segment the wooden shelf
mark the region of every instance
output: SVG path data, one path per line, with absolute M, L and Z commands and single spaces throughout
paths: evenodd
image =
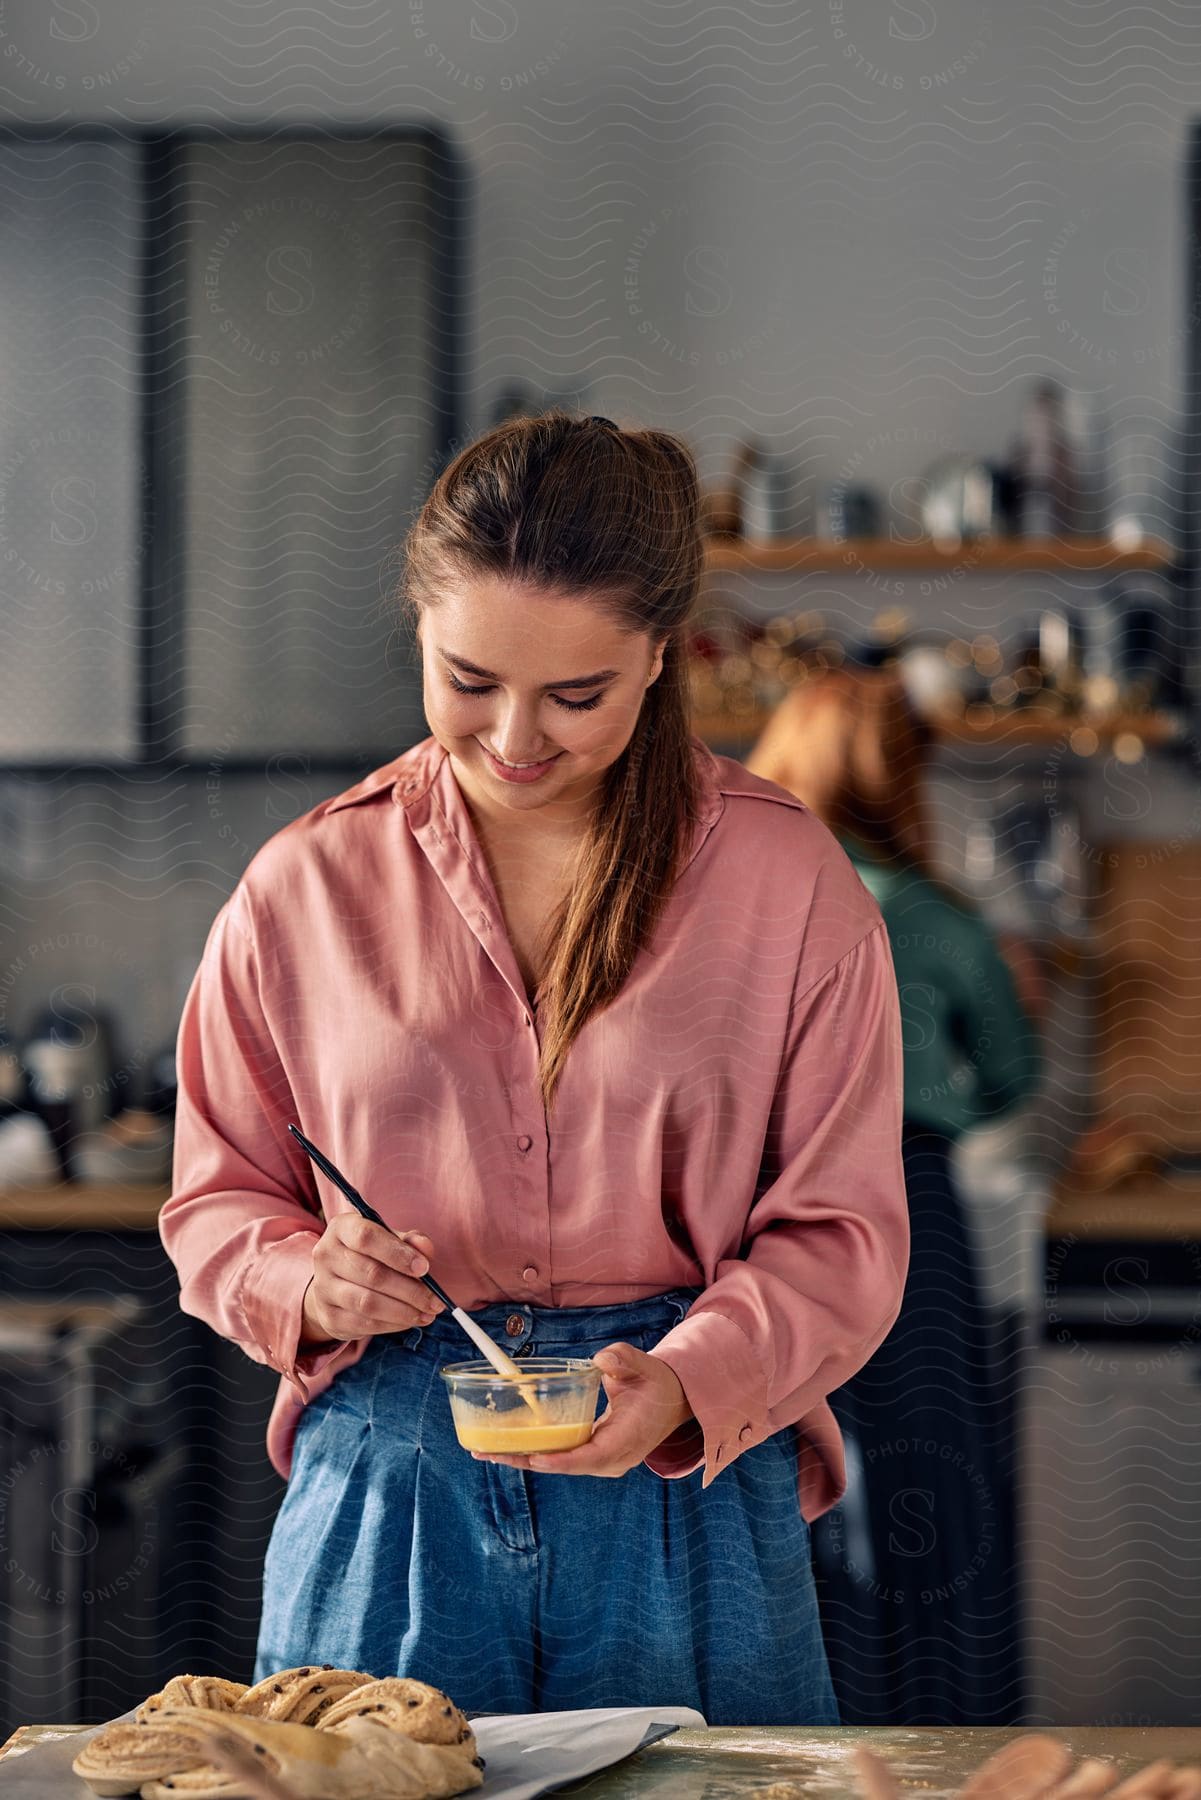
M 1048 1238 L 1096 1239 L 1105 1241 L 1194 1239 L 1201 1231 L 1201 1175 L 1153 1176 L 1137 1178 L 1112 1189 L 1100 1192 L 1062 1182 L 1055 1190 L 1045 1220 L 1044 1232 Z
M 770 715 L 768 711 L 761 709 L 752 713 L 744 715 L 701 713 L 697 712 L 692 715 L 691 730 L 708 744 L 721 744 L 749 748 L 762 731 Z
M 1023 746 L 1051 746 L 1062 743 L 1076 754 L 1089 754 L 1100 745 L 1110 745 L 1120 736 L 1133 735 L 1150 747 L 1161 747 L 1179 736 L 1181 727 L 1172 715 L 1154 712 L 1134 713 L 1122 712 L 1094 718 L 1076 714 L 1058 714 L 1033 706 L 1016 711 L 1007 711 L 973 718 L 971 708 L 965 717 L 947 716 L 930 721 L 940 740 L 958 745 Z
M 903 542 L 880 538 L 829 541 L 807 538 L 752 541 L 714 536 L 705 539 L 705 567 L 714 572 L 762 571 L 795 574 L 854 571 L 871 572 L 955 572 L 965 574 L 995 574 L 1093 572 L 1111 575 L 1139 571 L 1167 571 L 1175 565 L 1177 555 L 1169 544 L 1153 541 L 1122 550 L 1106 538 L 1023 539 L 989 538 L 948 546 L 931 539 Z
M 1072 754 L 1086 755 L 1124 735 L 1136 736 L 1151 749 L 1164 746 L 1180 736 L 1181 726 L 1172 715 L 1155 712 L 1114 714 L 1104 718 L 1090 718 L 1075 714 L 1055 714 L 1033 707 L 991 714 L 936 717 L 930 721 L 938 741 L 959 747 L 1047 748 L 1062 744 Z M 693 713 L 692 730 L 706 742 L 748 748 L 762 732 L 771 714 L 766 708 L 743 714 Z
M 156 1229 L 159 1210 L 170 1194 L 170 1186 L 157 1184 L 135 1185 L 76 1183 L 0 1189 L 0 1229 L 101 1230 Z

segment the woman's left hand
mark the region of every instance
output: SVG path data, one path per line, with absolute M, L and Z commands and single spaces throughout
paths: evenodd
M 601 1370 L 608 1406 L 597 1421 L 591 1439 L 574 1449 L 525 1455 L 470 1453 L 477 1459 L 543 1472 L 611 1477 L 624 1475 L 693 1415 L 678 1376 L 663 1359 L 648 1354 L 627 1343 L 618 1342 L 596 1353 L 593 1359 Z

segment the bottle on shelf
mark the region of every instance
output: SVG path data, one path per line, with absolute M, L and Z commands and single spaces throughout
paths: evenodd
M 732 487 L 736 497 L 738 534 L 749 543 L 766 543 L 789 535 L 795 523 L 795 499 L 791 468 L 784 457 L 770 450 L 758 439 L 747 439 L 738 450 L 734 467 Z
M 1066 528 L 1074 534 L 1085 537 L 1102 537 L 1106 535 L 1109 510 L 1109 436 L 1107 415 L 1098 397 L 1075 386 L 1062 390 L 1062 423 L 1072 475 L 1070 510 Z
M 852 540 L 879 539 L 882 529 L 883 509 L 877 489 L 863 483 L 851 484 L 842 479 L 825 483 L 819 494 L 816 530 L 818 538 L 824 542 L 837 543 Z
M 59 1179 L 70 1183 L 79 1177 L 74 1158 L 76 1130 L 74 1104 L 78 1089 L 72 1055 L 47 1034 L 30 1041 L 25 1047 L 23 1054 L 29 1078 L 28 1090 L 31 1110 L 37 1114 L 47 1134 L 57 1160 Z
M 1017 514 L 1021 537 L 1033 539 L 1061 537 L 1072 533 L 1077 513 L 1075 475 L 1061 387 L 1051 379 L 1037 381 L 1023 407 L 1021 427 L 1015 450 L 1014 472 L 1017 491 Z
M 1040 615 L 1038 623 L 1037 665 L 1041 675 L 1041 691 L 1045 696 L 1057 698 L 1065 704 L 1074 704 L 1079 695 L 1081 676 L 1080 625 L 1070 610 L 1049 608 Z

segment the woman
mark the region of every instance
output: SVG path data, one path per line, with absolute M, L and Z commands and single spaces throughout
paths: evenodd
M 832 1399 L 847 1438 L 853 1477 L 846 1503 L 827 1516 L 815 1537 L 827 1647 L 843 1721 L 856 1724 L 1001 1724 L 1022 1717 L 1012 1563 L 1007 1369 L 990 1337 L 967 1224 L 950 1173 L 953 1140 L 973 1124 L 1005 1112 L 1028 1094 L 1038 1077 L 1039 1051 L 1005 960 L 980 916 L 938 881 L 929 866 L 931 840 L 921 779 L 929 735 L 909 708 L 902 682 L 890 673 L 842 670 L 808 678 L 778 707 L 746 767 L 795 791 L 837 835 L 878 903 L 890 935 L 899 988 L 905 1045 L 903 1150 L 913 1243 L 901 1315 L 872 1359 Z
M 709 751 L 690 733 L 685 633 L 701 570 L 696 467 L 680 440 L 559 412 L 504 423 L 458 454 L 436 483 L 407 540 L 405 613 L 416 623 L 430 736 L 266 842 L 217 916 L 180 1022 L 174 1183 L 160 1230 L 181 1277 L 181 1305 L 283 1376 L 268 1430 L 270 1456 L 289 1481 L 267 1553 L 256 1676 L 315 1660 L 432 1681 L 471 1711 L 672 1703 L 696 1705 L 712 1723 L 837 1722 L 811 1576 L 808 1522 L 836 1501 L 844 1480 L 840 1440 L 825 1397 L 868 1358 L 898 1309 L 908 1245 L 900 1130 L 901 1045 L 894 973 L 881 916 L 832 836 L 793 796 Z M 457 1445 L 439 1368 L 475 1352 L 416 1276 L 426 1268 L 512 1353 L 596 1356 L 608 1405 L 587 1445 L 542 1456 L 471 1456 Z M 394 1228 L 366 1224 L 312 1165 L 285 1127 L 294 1118 Z

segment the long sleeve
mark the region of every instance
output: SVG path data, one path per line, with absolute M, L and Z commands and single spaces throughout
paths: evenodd
M 253 934 L 245 892 L 240 886 L 217 914 L 183 1008 L 177 1039 L 177 1099 L 172 1191 L 159 1216 L 160 1237 L 180 1276 L 182 1310 L 204 1321 L 255 1359 L 288 1376 L 306 1402 L 309 1396 L 304 1377 L 318 1372 L 344 1345 L 298 1357 L 303 1297 L 312 1274 L 312 1253 L 325 1224 L 308 1159 L 285 1128 L 298 1113 L 264 1014 Z
M 654 1347 L 680 1379 L 696 1420 L 668 1439 L 644 1460 L 663 1476 L 688 1475 L 703 1462 L 705 1487 L 743 1451 L 807 1415 L 869 1359 L 899 1312 L 908 1258 L 908 1215 L 901 1149 L 902 1051 L 897 988 L 886 930 L 882 922 L 867 932 L 835 965 L 793 999 L 766 1149 L 772 1180 L 752 1205 L 742 1234 L 686 1317 Z

